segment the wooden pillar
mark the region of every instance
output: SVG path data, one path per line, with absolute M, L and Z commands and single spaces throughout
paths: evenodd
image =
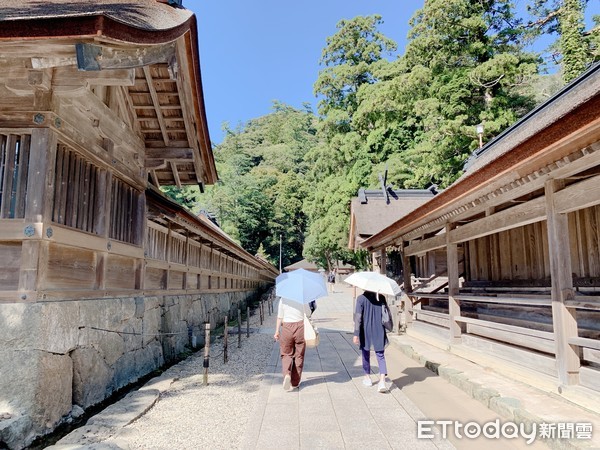
M 434 250 L 427 252 L 427 278 L 431 278 L 435 276 L 436 270 L 436 263 L 435 250 Z
M 137 204 L 137 208 L 135 226 L 137 230 L 135 240 L 136 243 L 140 245 L 146 250 L 146 241 L 148 232 L 147 219 L 147 214 L 146 195 L 144 190 L 140 194 Z M 135 289 L 142 290 L 145 288 L 146 267 L 146 261 L 145 256 L 136 260 Z
M 403 274 L 404 286 L 404 290 L 407 295 L 404 299 L 404 307 L 406 322 L 407 327 L 413 320 L 413 316 L 414 318 L 412 299 L 409 294 L 412 292 L 412 283 L 411 272 L 410 257 L 406 255 L 405 249 L 408 245 L 408 242 L 403 242 L 401 248 L 402 256 Z
M 164 289 L 170 289 L 170 271 L 171 273 L 170 266 L 171 259 L 172 237 L 172 224 L 170 221 L 168 224 L 168 231 L 166 241 L 166 257 L 167 267 L 164 280 Z
M 565 301 L 574 299 L 572 276 L 568 220 L 566 214 L 557 213 L 554 204 L 554 194 L 565 186 L 562 180 L 548 180 L 545 185 L 548 238 L 552 288 L 551 292 L 552 298 L 552 311 L 557 367 L 559 380 L 562 384 L 569 385 L 578 384 L 580 363 L 579 347 L 568 343 L 568 339 L 578 337 L 575 309 L 566 307 Z
M 460 343 L 461 341 L 461 330 L 460 323 L 456 320 L 461 314 L 459 302 L 454 298 L 459 292 L 459 265 L 457 244 L 450 242 L 450 231 L 455 228 L 455 224 L 446 224 L 446 239 L 447 261 L 448 287 L 449 321 L 449 341 L 450 345 Z
M 373 271 L 378 273 L 385 274 L 386 272 L 386 249 L 384 248 L 373 252 L 372 255 Z
M 382 248 L 380 251 L 380 270 L 379 270 L 381 274 L 386 275 L 387 271 L 387 255 L 386 248 Z
M 43 278 L 45 271 L 43 264 L 47 260 L 48 242 L 43 240 L 44 233 L 49 226 L 52 212 L 54 188 L 54 167 L 57 141 L 54 133 L 49 129 L 35 129 L 31 132 L 27 185 L 27 192 L 24 219 L 25 228 L 35 231 L 32 239 L 24 239 L 22 243 L 21 264 L 18 287 L 19 291 L 32 291 L 39 290 L 43 285 Z
M 189 275 L 190 277 L 189 268 L 189 263 L 190 243 L 189 232 L 185 230 L 185 247 L 184 251 L 185 251 L 184 261 L 186 268 L 186 272 L 184 273 L 183 280 L 183 289 L 188 289 L 189 282 L 188 279 Z

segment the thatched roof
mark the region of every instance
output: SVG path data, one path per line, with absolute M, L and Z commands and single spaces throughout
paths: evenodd
M 82 18 L 102 17 L 136 29 L 148 31 L 163 31 L 179 27 L 191 18 L 194 13 L 183 8 L 174 7 L 168 4 L 154 0 L 137 0 L 133 1 L 113 0 L 97 0 L 93 1 L 85 0 L 0 0 L 0 21 L 5 22 L 2 26 L 5 30 L 9 26 L 6 21 L 14 21 L 17 26 L 27 21 L 34 21 L 39 25 L 34 28 L 24 27 L 20 30 L 13 30 L 19 34 L 38 35 L 44 32 L 44 22 L 50 24 L 56 21 L 63 21 Z M 51 30 L 46 30 L 45 34 L 54 35 Z

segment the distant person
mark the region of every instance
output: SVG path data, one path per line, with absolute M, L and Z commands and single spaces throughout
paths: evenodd
M 328 278 L 328 282 L 330 294 L 335 292 L 336 274 L 336 269 L 334 269 L 329 273 Z
M 279 302 L 275 334 L 274 339 L 280 343 L 280 353 L 282 362 L 283 386 L 284 390 L 289 391 L 298 388 L 301 380 L 306 346 L 304 335 L 304 320 L 305 310 L 304 306 L 297 303 L 281 297 Z M 310 317 L 310 313 L 306 315 Z
M 384 304 L 386 304 L 384 296 L 380 294 L 378 299 L 376 292 L 364 291 L 364 293 L 357 298 L 354 319 L 354 333 L 353 340 L 354 344 L 359 345 L 362 352 L 362 362 L 364 374 L 363 384 L 368 387 L 372 386 L 370 358 L 370 351 L 374 350 L 379 366 L 379 376 L 378 391 L 384 393 L 388 391 L 386 385 L 387 368 L 384 351 L 388 343 L 388 339 L 382 321 L 382 309 Z

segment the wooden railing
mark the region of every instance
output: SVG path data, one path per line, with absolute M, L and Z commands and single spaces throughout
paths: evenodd
M 500 342 L 552 355 L 556 352 L 553 332 L 527 327 L 463 316 L 451 318 L 447 312 L 424 309 L 414 309 L 412 312 L 416 320 L 428 323 L 445 328 L 449 328 L 452 319 L 461 324 L 464 332 L 468 334 L 480 336 Z M 460 293 L 453 298 L 461 303 L 478 303 L 504 305 L 513 307 L 518 306 L 543 307 L 550 308 L 552 304 L 551 295 L 541 293 L 516 293 L 514 289 L 507 288 L 495 294 L 489 291 L 479 293 Z M 575 299 L 565 302 L 568 308 L 593 311 L 600 311 L 600 297 L 592 295 L 578 294 Z M 569 338 L 568 343 L 578 347 L 582 350 L 587 349 L 593 352 L 600 351 L 600 340 L 583 337 Z M 439 300 L 448 300 L 448 294 L 421 292 L 414 291 L 408 294 L 412 304 L 417 304 L 426 299 Z M 582 361 L 587 360 L 587 351 L 582 353 Z

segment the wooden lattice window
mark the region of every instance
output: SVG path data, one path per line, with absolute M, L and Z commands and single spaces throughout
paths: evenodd
M 146 252 L 146 256 L 149 258 L 161 260 L 166 260 L 167 233 L 161 231 L 153 228 L 147 228 L 146 246 L 145 244 Z
M 111 199 L 111 218 L 109 238 L 133 244 L 141 244 L 140 236 L 142 235 L 140 228 L 141 226 L 141 212 L 140 210 L 142 197 L 140 192 L 117 178 L 113 178 L 112 182 Z
M 98 214 L 99 178 L 100 172 L 98 168 L 64 145 L 58 145 L 55 168 L 55 180 L 54 199 L 52 220 L 57 223 L 92 233 L 99 234 L 95 216 Z
M 30 147 L 30 135 L 25 135 L 21 136 L 12 134 L 6 135 L 0 133 L 0 218 L 24 218 L 26 197 Z

